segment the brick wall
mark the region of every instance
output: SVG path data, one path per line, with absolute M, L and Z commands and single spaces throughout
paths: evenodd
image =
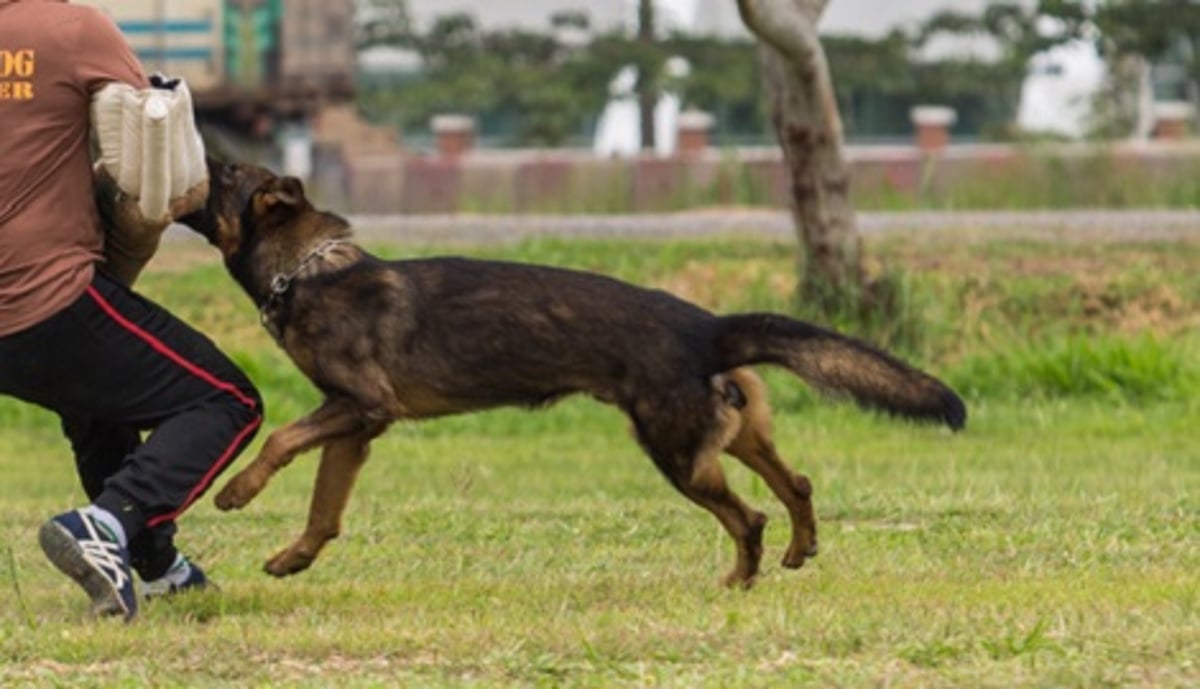
M 475 150 L 456 155 L 353 152 L 321 152 L 314 184 L 321 201 L 343 212 L 385 214 L 480 212 L 508 213 L 665 211 L 714 205 L 786 206 L 786 173 L 777 149 L 710 150 L 675 158 L 640 157 L 628 159 L 599 159 L 587 151 L 570 150 L 514 151 Z M 951 145 L 932 155 L 913 146 L 848 147 L 847 154 L 853 170 L 853 194 L 870 205 L 886 198 L 900 205 L 992 194 L 1004 206 L 999 185 L 1029 186 L 1033 193 L 1057 194 L 1060 201 L 1077 193 L 1082 205 L 1096 205 L 1133 184 L 1150 185 L 1166 180 L 1193 179 L 1200 170 L 1200 143 L 1189 140 L 1133 142 L 1101 148 L 1084 144 L 1033 148 L 999 145 Z M 1100 185 L 1113 185 L 1111 192 L 1094 188 Z

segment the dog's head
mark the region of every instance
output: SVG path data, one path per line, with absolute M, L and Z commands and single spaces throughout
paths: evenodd
M 312 209 L 301 182 L 293 177 L 282 177 L 261 166 L 224 163 L 208 158 L 209 196 L 204 208 L 177 220 L 202 235 L 228 259 L 245 247 L 262 231 L 285 224 L 299 214 Z

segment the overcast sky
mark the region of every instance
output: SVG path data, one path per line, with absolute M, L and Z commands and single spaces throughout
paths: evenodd
M 507 26 L 518 25 L 530 28 L 546 28 L 551 14 L 566 9 L 584 10 L 590 15 L 595 26 L 604 29 L 635 17 L 636 0 L 521 0 L 517 2 L 494 0 L 409 0 L 410 10 L 417 21 L 426 25 L 433 16 L 464 11 L 474 14 L 481 23 L 491 26 Z M 988 0 L 831 0 L 820 27 L 823 33 L 852 34 L 879 36 L 898 25 L 911 25 L 941 9 L 954 9 L 976 13 L 988 4 Z M 744 31 L 737 13 L 736 0 L 656 0 L 665 13 L 674 16 L 693 27 L 725 34 Z
M 822 33 L 880 36 L 897 26 L 911 26 L 938 11 L 948 9 L 978 14 L 988 4 L 988 0 L 830 0 L 819 27 Z M 742 31 L 735 0 L 658 0 L 664 5 L 689 17 L 706 29 L 725 29 L 719 33 L 726 33 L 731 30 Z

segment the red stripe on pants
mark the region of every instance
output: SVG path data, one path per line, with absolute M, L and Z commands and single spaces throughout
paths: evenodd
M 229 394 L 250 409 L 257 409 L 256 401 L 233 384 L 222 380 L 191 362 L 153 335 L 147 332 L 121 314 L 90 284 L 86 289 L 88 294 L 104 312 L 122 327 L 144 342 L 155 351 L 215 388 Z M 255 414 L 252 420 L 242 428 L 193 489 L 180 507 L 169 513 L 148 518 L 147 526 L 151 528 L 174 519 L 189 507 L 208 487 L 217 474 L 232 460 L 242 442 L 259 427 L 262 421 L 262 414 Z

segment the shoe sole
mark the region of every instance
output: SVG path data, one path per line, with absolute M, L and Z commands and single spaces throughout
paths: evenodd
M 109 579 L 103 573 L 88 562 L 83 550 L 73 536 L 64 527 L 52 521 L 43 525 L 39 532 L 39 543 L 46 556 L 54 566 L 78 583 L 88 594 L 92 602 L 92 614 L 99 616 L 122 616 L 127 620 L 131 619 L 135 613 L 127 608 L 119 592 Z

